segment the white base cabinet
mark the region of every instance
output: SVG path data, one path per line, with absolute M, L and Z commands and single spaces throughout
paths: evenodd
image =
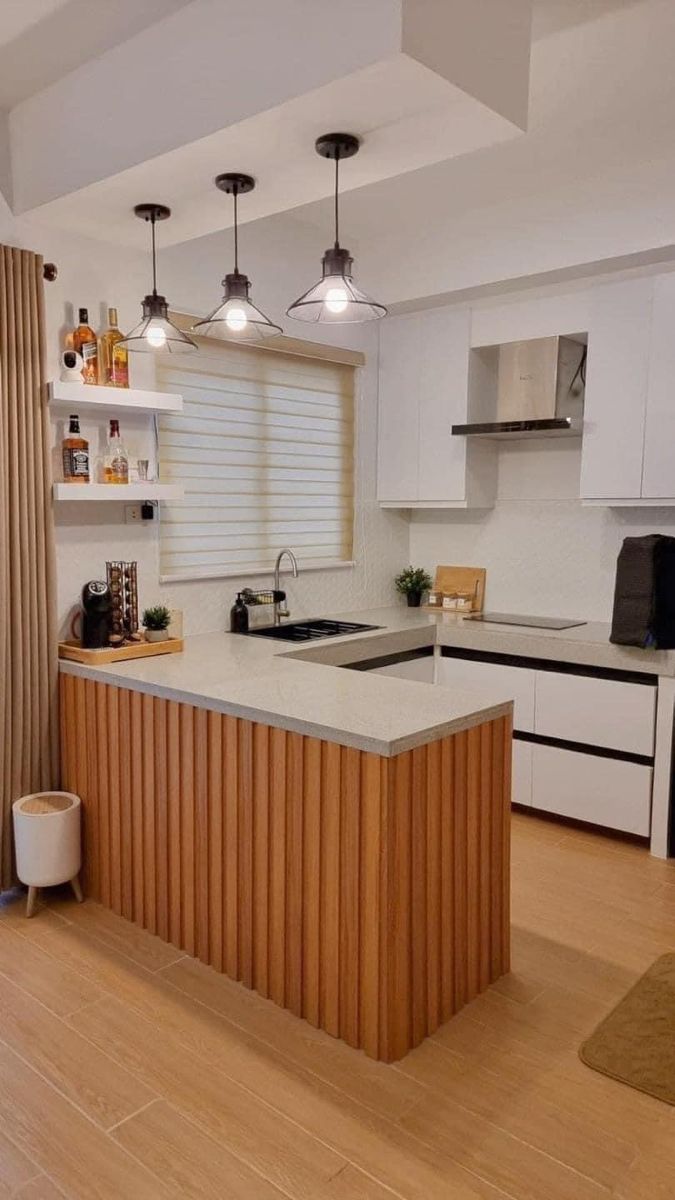
M 512 802 L 522 806 L 531 807 L 533 802 L 532 793 L 532 773 L 533 747 L 531 743 L 514 739 L 512 747 Z
M 646 837 L 650 835 L 652 768 L 648 766 L 539 744 L 532 745 L 532 805 L 536 809 Z

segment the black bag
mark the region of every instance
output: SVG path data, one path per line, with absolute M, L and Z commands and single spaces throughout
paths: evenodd
M 649 536 L 625 538 L 618 557 L 611 633 L 610 641 L 617 644 L 664 649 L 675 649 L 675 537 L 654 534 Z

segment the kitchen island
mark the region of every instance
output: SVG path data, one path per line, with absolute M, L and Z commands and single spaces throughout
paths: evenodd
M 345 670 L 331 663 L 345 654 L 356 659 L 424 645 L 434 633 L 434 625 L 389 609 L 384 628 L 296 650 L 275 641 L 225 634 L 187 638 L 185 654 L 98 667 L 61 663 L 62 785 L 82 796 L 85 826 L 86 888 L 89 896 L 373 1057 L 389 1061 L 400 1058 L 509 968 L 509 848 L 511 701 L 486 704 L 474 695 Z

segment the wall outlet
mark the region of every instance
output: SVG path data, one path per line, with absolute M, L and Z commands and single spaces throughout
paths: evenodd
M 134 504 L 132 505 L 125 505 L 125 524 L 141 524 L 141 504 Z

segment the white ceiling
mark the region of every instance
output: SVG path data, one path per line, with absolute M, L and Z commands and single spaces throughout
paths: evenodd
M 0 109 L 9 110 L 22 101 L 35 94 L 82 65 L 188 4 L 191 0 L 0 0 Z

